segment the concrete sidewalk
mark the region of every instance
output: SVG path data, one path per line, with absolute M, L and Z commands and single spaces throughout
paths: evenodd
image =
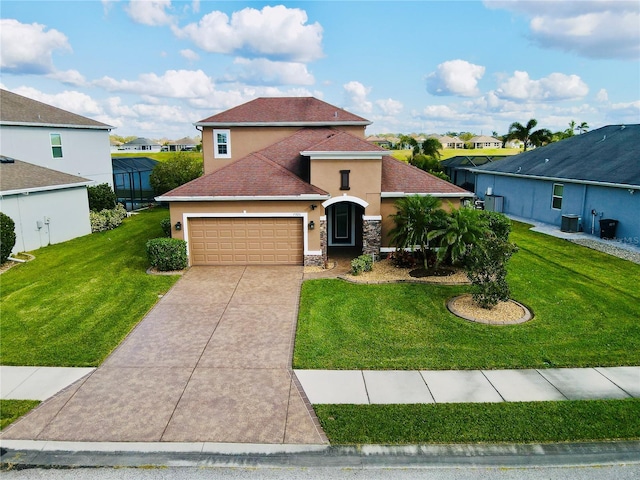
M 578 400 L 640 398 L 640 366 L 617 367 L 500 370 L 424 371 L 310 370 L 294 370 L 311 404 L 391 404 L 503 402 Z
M 17 400 L 46 400 L 65 388 L 74 383 L 95 370 L 94 368 L 49 367 L 27 366 L 0 366 L 0 399 Z

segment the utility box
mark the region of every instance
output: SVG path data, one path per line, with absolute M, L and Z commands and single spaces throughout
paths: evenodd
M 579 231 L 579 215 L 569 214 L 571 215 L 562 215 L 561 228 L 561 232 L 575 233 Z
M 490 211 L 502 213 L 503 211 L 504 197 L 502 196 L 491 195 L 487 194 L 484 201 L 485 203 L 485 210 Z

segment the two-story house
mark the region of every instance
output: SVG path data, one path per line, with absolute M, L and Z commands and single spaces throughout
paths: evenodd
M 202 133 L 205 175 L 157 198 L 160 202 L 169 202 L 173 237 L 187 240 L 190 265 L 275 264 L 324 265 L 332 248 L 353 247 L 366 254 L 378 255 L 395 250 L 388 235 L 395 224 L 389 215 L 396 213 L 395 200 L 410 195 L 431 195 L 445 199 L 455 206 L 473 194 L 392 157 L 388 151 L 365 140 L 365 129 L 370 121 L 312 97 L 259 98 L 195 123 Z
M 36 165 L 92 180 L 98 183 L 107 183 L 113 188 L 109 133 L 113 127 L 89 118 L 4 90 L 0 90 L 0 154 Z

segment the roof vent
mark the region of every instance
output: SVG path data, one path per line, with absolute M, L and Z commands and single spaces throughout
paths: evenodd
M 0 163 L 5 164 L 11 164 L 15 163 L 15 160 L 13 158 L 0 155 Z
M 549 159 L 547 158 L 545 158 L 544 163 L 548 163 L 549 161 Z
M 627 127 L 625 125 L 621 125 L 620 131 L 621 130 L 623 130 Z

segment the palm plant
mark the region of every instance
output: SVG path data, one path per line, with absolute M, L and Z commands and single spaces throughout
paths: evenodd
M 398 212 L 391 216 L 397 225 L 390 231 L 391 239 L 398 249 L 409 248 L 412 252 L 418 246 L 423 259 L 424 268 L 428 269 L 429 254 L 431 250 L 430 241 L 435 237 L 429 235 L 431 231 L 442 229 L 446 221 L 446 214 L 440 207 L 442 202 L 437 197 L 413 195 L 399 199 L 395 204 Z
M 481 243 L 486 234 L 488 226 L 486 220 L 481 216 L 480 211 L 472 208 L 461 207 L 457 209 L 452 209 L 443 228 L 429 232 L 428 237 L 431 239 L 439 238 L 439 247 L 436 260 L 440 263 L 450 258 L 452 264 L 460 263 L 464 259 L 470 248 Z
M 523 142 L 524 146 L 524 151 L 526 151 L 530 143 L 536 146 L 540 146 L 546 143 L 550 143 L 553 135 L 551 131 L 547 129 L 542 129 L 532 132 L 533 128 L 537 125 L 537 119 L 530 119 L 525 126 L 517 122 L 512 123 L 509 128 L 509 131 L 507 135 L 507 140 L 517 139 Z
M 588 123 L 583 121 L 580 125 L 576 127 L 579 130 L 580 134 L 585 133 L 587 132 L 590 127 L 589 127 Z

